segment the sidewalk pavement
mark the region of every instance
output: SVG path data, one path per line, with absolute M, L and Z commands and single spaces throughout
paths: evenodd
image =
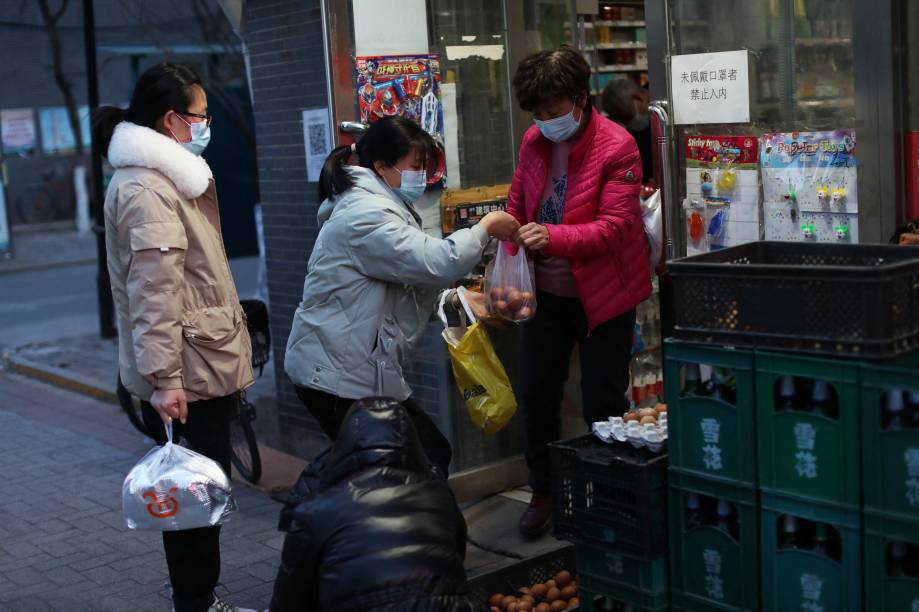
M 116 388 L 118 367 L 117 339 L 102 339 L 94 333 L 77 336 L 34 343 L 13 349 L 2 356 L 7 369 L 97 399 L 117 404 Z M 253 423 L 263 461 L 263 475 L 258 487 L 270 492 L 286 491 L 294 482 L 306 464 L 306 460 L 279 451 L 280 435 L 275 399 L 273 363 L 269 363 L 261 376 L 247 392 L 247 397 L 256 407 L 258 417 Z M 312 443 L 318 453 L 324 442 L 317 437 Z
M 169 610 L 166 569 L 159 533 L 127 531 L 121 512 L 120 489 L 125 474 L 153 444 L 132 428 L 118 406 L 14 374 L 0 372 L 0 605 L 0 610 L 18 612 L 140 612 Z M 218 593 L 233 603 L 262 610 L 268 605 L 284 536 L 275 530 L 280 505 L 258 490 L 235 481 L 234 490 L 240 510 L 221 531 L 223 569 Z M 471 539 L 528 556 L 559 547 L 560 543 L 549 537 L 525 543 L 516 535 L 516 521 L 525 505 L 509 496 L 494 496 L 463 507 Z M 466 568 L 471 576 L 511 563 L 511 559 L 467 546 Z
M 52 230 L 37 232 L 12 232 L 12 257 L 8 259 L 0 257 L 0 274 L 6 274 L 97 262 L 97 248 L 96 235 L 91 232 L 81 234 L 71 228 L 70 230 Z

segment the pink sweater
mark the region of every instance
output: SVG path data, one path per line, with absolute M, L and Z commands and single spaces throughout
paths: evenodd
M 594 109 L 587 127 L 570 152 L 562 225 L 548 225 L 549 243 L 544 255 L 568 258 L 590 329 L 631 310 L 651 294 L 649 255 L 641 217 L 639 195 L 642 178 L 640 154 L 634 140 L 625 129 L 603 117 Z M 536 221 L 548 175 L 552 142 L 544 138 L 534 124 L 525 134 L 508 198 L 508 211 L 522 224 Z

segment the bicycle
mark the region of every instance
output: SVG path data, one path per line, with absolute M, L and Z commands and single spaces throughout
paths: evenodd
M 242 477 L 252 483 L 256 483 L 261 479 L 262 469 L 260 453 L 252 423 L 257 417 L 255 406 L 246 397 L 246 391 L 239 391 L 239 396 L 230 419 L 231 462 Z M 258 369 L 260 377 L 270 358 L 271 341 L 267 306 L 261 300 L 242 300 L 241 304 L 245 313 L 252 346 L 252 369 Z M 117 380 L 116 394 L 120 404 L 132 425 L 141 433 L 148 437 L 153 437 L 143 420 L 142 409 L 144 402 L 133 396 L 124 386 L 119 376 Z

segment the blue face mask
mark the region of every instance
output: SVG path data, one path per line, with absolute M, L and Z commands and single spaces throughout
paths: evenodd
M 424 170 L 407 170 L 403 171 L 395 168 L 401 175 L 401 186 L 397 188 L 392 188 L 405 202 L 412 203 L 421 198 L 425 191 L 426 187 L 426 174 Z
M 182 147 L 195 155 L 200 156 L 208 145 L 211 134 L 209 126 L 205 121 L 190 123 L 180 116 L 180 119 L 188 125 L 191 131 L 191 140 L 187 142 L 178 142 Z
M 573 105 L 572 109 L 568 114 L 548 120 L 540 120 L 534 118 L 534 122 L 545 137 L 550 140 L 556 143 L 566 141 L 576 133 L 580 126 L 580 122 L 574 118 L 574 110 L 576 105 Z

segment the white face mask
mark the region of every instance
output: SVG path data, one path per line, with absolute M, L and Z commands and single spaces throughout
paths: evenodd
M 394 168 L 401 176 L 401 186 L 392 188 L 401 198 L 407 202 L 412 203 L 421 198 L 425 191 L 427 185 L 426 180 L 426 172 L 423 170 L 401 170 L 398 168 Z
M 580 126 L 580 121 L 574 118 L 574 111 L 577 104 L 573 104 L 572 110 L 568 114 L 548 120 L 540 120 L 534 118 L 534 122 L 546 138 L 554 142 L 562 142 L 568 140 L 576 133 Z

